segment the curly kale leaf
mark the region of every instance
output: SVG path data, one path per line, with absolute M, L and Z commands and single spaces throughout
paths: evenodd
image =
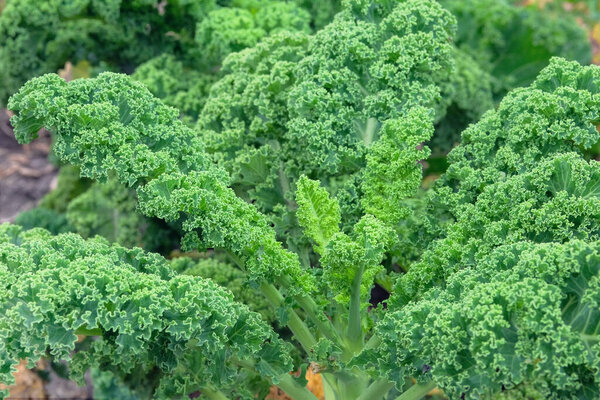
M 53 74 L 33 79 L 11 98 L 8 107 L 18 113 L 12 121 L 17 139 L 22 142 L 32 140 L 43 125 L 55 133 L 54 153 L 61 160 L 79 166 L 81 176 L 105 181 L 110 171 L 118 170 L 119 180 L 131 185 L 138 185 L 167 171 L 185 171 L 209 166 L 203 146 L 198 138 L 178 120 L 178 112 L 153 97 L 144 86 L 123 75 L 105 73 L 94 79 L 77 80 L 69 83 Z
M 276 379 L 291 369 L 286 346 L 261 319 L 259 315 L 233 300 L 233 295 L 210 280 L 176 274 L 162 257 L 138 249 L 128 250 L 99 238 L 85 240 L 73 233 L 54 236 L 39 228 L 23 232 L 17 225 L 0 225 L 0 272 L 2 284 L 0 307 L 3 316 L 0 326 L 0 352 L 3 361 L 2 382 L 12 382 L 11 369 L 24 357 L 32 364 L 48 351 L 58 359 L 70 359 L 79 333 L 103 335 L 73 357 L 73 369 L 82 373 L 91 365 L 107 365 L 123 374 L 128 374 L 137 369 L 147 370 L 153 368 L 169 382 L 180 380 L 177 384 L 169 384 L 172 394 L 187 395 L 186 391 L 225 384 L 235 379 L 239 369 L 235 360 L 253 360 L 262 375 Z
M 496 246 L 524 240 L 539 242 L 562 242 L 575 238 L 598 240 L 596 216 L 593 210 L 595 197 L 582 195 L 586 190 L 593 191 L 594 162 L 588 164 L 581 155 L 584 149 L 592 146 L 600 137 L 594 125 L 600 116 L 600 98 L 598 94 L 600 71 L 595 67 L 581 67 L 577 63 L 554 59 L 529 89 L 515 89 L 506 97 L 497 110 L 486 113 L 481 121 L 463 132 L 462 143 L 449 154 L 450 165 L 447 172 L 437 183 L 429 200 L 433 221 L 444 214 L 449 220 L 439 234 L 442 238 L 431 243 L 418 268 L 406 275 L 396 294 L 404 302 L 418 295 L 422 289 L 443 281 L 445 276 L 466 263 L 473 263 Z M 580 192 L 557 191 L 555 179 L 567 180 Z
M 333 22 L 314 35 L 309 43 L 308 54 L 298 64 L 295 83 L 291 88 L 288 103 L 289 121 L 284 135 L 286 172 L 294 178 L 299 173 L 329 176 L 354 172 L 364 164 L 364 157 L 370 145 L 377 140 L 383 123 L 389 119 L 400 117 L 409 109 L 415 106 L 437 108 L 440 103 L 439 83 L 447 80 L 452 66 L 450 46 L 448 40 L 452 34 L 454 19 L 434 2 L 398 2 L 388 8 L 375 2 L 374 7 L 381 6 L 381 15 L 375 20 L 363 15 L 354 13 L 349 9 L 337 15 Z
M 423 142 L 429 139 L 433 132 L 432 117 L 424 108 L 413 108 L 408 111 L 403 119 L 387 120 L 382 127 L 379 140 L 373 144 L 366 158 L 366 166 L 362 172 L 363 176 L 362 186 L 363 196 L 361 200 L 365 211 L 392 225 L 408 216 L 408 210 L 398 205 L 402 200 L 413 196 L 421 184 L 422 172 L 417 163 L 429 156 L 429 149 L 423 146 Z
M 409 367 L 408 372 L 434 380 L 452 398 L 479 398 L 519 392 L 524 384 L 544 398 L 559 399 L 596 398 L 600 393 L 600 378 L 597 372 L 597 361 L 600 354 L 600 317 L 599 298 L 600 266 L 599 243 L 574 240 L 564 244 L 523 242 L 498 247 L 475 265 L 466 266 L 448 277 L 444 286 L 432 288 L 419 300 L 387 314 L 377 329 L 384 345 L 379 353 L 381 367 L 391 372 L 400 364 Z
M 440 96 L 436 83 L 447 79 L 451 70 L 450 47 L 448 40 L 452 33 L 454 19 L 433 2 L 399 2 L 385 13 L 378 22 L 345 10 L 332 23 L 311 37 L 299 34 L 275 35 L 255 47 L 230 56 L 224 63 L 225 76 L 214 85 L 199 123 L 199 128 L 207 132 L 209 151 L 231 171 L 237 155 L 247 151 L 245 146 L 271 146 L 278 152 L 285 173 L 294 181 L 303 173 L 310 175 L 321 173 L 329 175 L 355 171 L 359 168 L 369 145 L 376 140 L 382 123 L 388 119 L 402 115 L 402 111 L 416 105 L 435 107 Z
M 312 239 L 316 243 L 317 251 L 322 254 L 329 241 L 339 230 L 339 225 L 341 221 L 340 210 L 338 202 L 330 197 L 326 189 L 320 187 L 319 182 L 307 178 L 303 175 L 298 181 L 298 187 L 296 195 L 296 201 L 298 204 L 297 217 L 300 224 L 305 230 L 305 235 Z
M 302 269 L 297 256 L 283 249 L 266 217 L 227 188 L 229 176 L 210 162 L 200 138 L 178 118 L 178 112 L 152 96 L 146 88 L 123 75 L 103 73 L 98 78 L 66 82 L 55 75 L 48 75 L 32 80 L 10 99 L 10 107 L 16 114 L 12 120 L 17 138 L 21 141 L 31 140 L 41 126 L 45 126 L 55 133 L 55 154 L 62 160 L 81 167 L 81 175 L 103 180 L 113 173 L 121 183 L 136 187 L 140 210 L 147 216 L 180 222 L 187 235 L 187 245 L 225 248 L 234 253 L 244 262 L 251 280 L 274 282 L 285 278 L 291 294 L 307 294 L 315 288 L 312 276 Z
M 294 201 L 298 180 L 302 175 L 319 180 L 324 187 L 339 199 L 344 231 L 350 231 L 363 214 L 361 173 L 372 150 L 369 185 L 373 204 L 387 201 L 392 205 L 394 195 L 405 195 L 422 171 L 416 161 L 427 154 L 417 155 L 408 150 L 386 155 L 385 144 L 377 145 L 378 139 L 397 144 L 410 134 L 396 131 L 417 122 L 411 119 L 422 117 L 410 111 L 414 107 L 434 108 L 437 113 L 420 121 L 425 124 L 442 115 L 447 99 L 442 99 L 440 87 L 451 79 L 453 47 L 449 42 L 454 30 L 454 18 L 436 3 L 428 1 L 376 2 L 368 2 L 377 12 L 377 17 L 355 11 L 349 2 L 332 22 L 312 36 L 301 33 L 281 33 L 268 37 L 254 47 L 229 55 L 223 63 L 223 77 L 214 84 L 198 123 L 198 128 L 206 139 L 207 152 L 232 175 L 231 184 L 236 193 L 265 212 L 276 226 L 280 238 L 301 254 L 310 252 L 310 245 L 295 235 L 299 233 Z M 402 188 L 399 181 L 387 200 L 377 197 L 377 178 L 394 179 L 410 175 L 411 183 Z M 393 172 L 375 171 L 375 164 L 397 156 L 409 158 L 399 160 Z M 423 141 L 431 134 L 429 127 L 412 131 L 411 143 Z M 302 260 L 308 260 L 313 255 L 307 254 Z
M 599 277 L 600 203 L 600 163 L 587 159 L 586 150 L 600 139 L 596 126 L 600 110 L 600 69 L 554 58 L 529 88 L 512 90 L 497 110 L 486 113 L 481 121 L 463 132 L 463 143 L 451 152 L 448 171 L 434 188 L 429 205 L 441 207 L 440 214 L 451 218 L 408 272 L 397 280 L 387 314 L 377 328 L 381 345 L 375 352 L 376 365 L 396 381 L 404 370 L 422 380 L 432 379 L 451 397 L 477 398 L 528 393 L 552 399 L 596 398 L 600 392 L 600 378 L 597 373 L 600 311 L 597 299 Z
M 461 144 L 449 154 L 450 165 L 443 179 L 443 186 L 454 189 L 445 202 L 452 209 L 471 201 L 489 185 L 505 180 L 511 176 L 532 169 L 544 158 L 555 154 L 589 149 L 598 141 L 599 135 L 595 128 L 595 123 L 600 120 L 598 90 L 599 70 L 593 67 L 583 68 L 575 62 L 553 59 L 548 67 L 543 70 L 530 88 L 513 90 L 503 101 L 497 110 L 486 113 L 479 122 L 463 131 Z
M 362 309 L 366 308 L 375 277 L 383 268 L 381 264 L 386 252 L 393 240 L 392 231 L 388 226 L 370 215 L 366 215 L 355 225 L 351 236 L 338 232 L 332 237 L 324 251 L 321 260 L 324 284 L 340 304 L 347 304 L 354 295 Z

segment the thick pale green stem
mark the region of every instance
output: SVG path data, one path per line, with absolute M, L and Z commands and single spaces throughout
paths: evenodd
M 304 322 L 299 317 L 295 311 L 290 309 L 289 311 L 289 318 L 287 325 L 290 329 L 305 351 L 310 354 L 310 350 L 316 345 L 316 340 Z M 280 292 L 271 284 L 264 282 L 260 287 L 267 300 L 276 308 L 282 305 L 284 300 Z
M 307 353 L 316 344 L 316 340 L 304 322 L 299 317 L 295 311 L 290 309 L 289 312 L 290 317 L 287 325 Z M 272 306 L 276 308 L 283 304 L 284 298 L 275 286 L 266 282 L 263 282 L 260 287 L 263 294 Z M 230 251 L 223 249 L 231 259 L 233 261 L 244 271 L 244 263 L 240 258 Z M 317 305 L 313 302 L 315 310 Z
M 279 376 L 279 383 L 276 385 L 283 390 L 286 394 L 290 396 L 295 400 L 317 400 L 319 399 L 306 388 L 300 385 L 294 380 L 292 376 L 288 374 L 283 374 L 285 375 Z
M 321 373 L 322 379 L 323 390 L 324 389 L 325 400 L 338 400 L 338 397 L 336 391 L 332 382 L 332 378 L 333 377 L 328 374 L 323 373 L 322 375 Z
M 418 383 L 412 386 L 401 395 L 394 400 L 420 400 L 428 394 L 431 390 L 435 389 L 436 385 L 433 381 L 423 383 Z
M 311 321 L 315 324 L 320 333 L 336 344 L 341 345 L 341 340 L 337 331 L 329 319 L 323 317 L 319 308 L 313 299 L 307 296 L 296 296 L 294 298 L 298 304 L 303 310 Z M 285 277 L 281 277 L 277 283 L 283 287 L 288 287 L 290 284 L 289 279 Z
M 234 362 L 241 367 L 251 370 L 255 370 L 255 364 L 254 360 L 250 360 L 246 359 L 245 360 L 241 360 L 234 356 L 232 356 L 232 361 Z
M 363 136 L 363 140 L 366 146 L 368 147 L 372 143 L 376 130 L 378 126 L 378 122 L 376 118 L 369 118 L 367 121 L 365 129 L 362 136 Z
M 337 332 L 329 320 L 325 320 L 318 315 L 318 307 L 314 301 L 308 297 L 304 296 L 297 296 L 296 300 L 323 335 L 338 345 L 340 342 Z M 290 318 L 287 324 L 303 347 L 307 352 L 316 344 L 316 340 L 305 324 L 299 317 L 295 311 L 290 310 Z M 283 297 L 276 287 L 271 284 L 264 282 L 261 286 L 262 292 L 273 307 L 279 307 L 283 302 Z M 222 249 L 240 269 L 245 270 L 243 261 L 236 255 L 227 249 Z M 284 277 L 278 284 L 284 287 L 290 285 Z
M 304 310 L 306 314 L 316 326 L 320 333 L 333 342 L 339 345 L 341 342 L 339 335 L 330 320 L 322 316 L 317 305 L 312 298 L 305 296 L 297 296 L 295 299 L 300 307 Z
M 357 400 L 380 400 L 385 397 L 385 395 L 393 388 L 394 384 L 386 379 L 380 379 L 375 381 L 359 396 Z
M 201 389 L 202 394 L 206 396 L 208 399 L 213 400 L 228 400 L 228 398 L 220 391 L 215 389 L 207 388 L 206 387 Z
M 326 400 L 357 400 L 362 393 L 367 389 L 369 380 L 368 375 L 355 371 L 359 373 L 351 373 L 347 371 L 341 370 L 339 371 L 322 373 L 324 391 Z M 374 400 L 380 400 L 378 399 L 371 399 Z
M 363 335 L 361 323 L 361 301 L 360 297 L 361 293 L 361 285 L 364 266 L 362 266 L 356 274 L 351 288 L 348 321 L 346 336 L 349 342 L 351 352 L 357 352 L 361 350 L 363 346 Z

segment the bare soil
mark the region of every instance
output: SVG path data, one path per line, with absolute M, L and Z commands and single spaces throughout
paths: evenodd
M 10 116 L 8 111 L 3 109 L 0 113 L 0 223 L 12 221 L 21 212 L 35 207 L 39 201 L 55 184 L 57 168 L 48 161 L 51 139 L 47 131 L 40 132 L 40 137 L 30 144 L 24 145 L 18 144 L 15 138 L 9 120 Z

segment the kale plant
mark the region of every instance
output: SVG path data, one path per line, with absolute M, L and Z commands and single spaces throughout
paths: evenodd
M 600 287 L 600 165 L 592 158 L 600 135 L 600 68 L 550 56 L 564 51 L 574 59 L 590 48 L 564 45 L 567 37 L 580 37 L 576 27 L 555 38 L 533 31 L 534 11 L 499 2 L 507 17 L 482 22 L 486 2 L 347 0 L 313 16 L 306 13 L 311 2 L 279 3 L 273 9 L 299 10 L 260 18 L 263 2 L 217 2 L 197 26 L 195 38 L 205 45 L 207 65 L 219 65 L 220 71 L 205 82 L 211 89 L 195 97 L 174 75 L 205 76 L 205 65 L 191 70 L 179 57 L 163 54 L 130 76 L 111 72 L 67 82 L 54 73 L 29 80 L 8 102 L 16 137 L 22 144 L 33 140 L 43 126 L 53 134 L 55 158 L 72 167 L 61 174 L 63 191 L 50 194 L 38 209 L 0 227 L 0 382 L 11 383 L 13 368 L 25 357 L 32 366 L 40 357 L 68 360 L 71 376 L 81 378 L 90 367 L 104 392 L 137 398 L 255 399 L 274 383 L 296 400 L 316 399 L 292 373 L 308 366 L 322 375 L 326 400 L 421 399 L 437 386 L 451 399 L 588 399 L 600 397 Z M 419 194 L 429 141 L 443 127 L 457 130 L 455 115 L 466 120 L 480 118 L 462 132 L 460 144 L 448 154 L 448 169 L 426 194 Z M 533 46 L 522 70 L 508 70 L 492 65 L 496 52 L 521 52 L 509 36 Z M 469 22 L 499 28 L 479 45 L 469 40 L 463 26 Z M 165 254 L 174 235 L 186 255 L 168 260 L 149 248 Z M 384 304 L 370 301 L 375 284 L 392 293 Z M 466 17 L 465 4 L 476 4 L 474 15 Z M 508 90 L 496 109 L 492 104 Z M 78 334 L 91 338 L 78 343 Z

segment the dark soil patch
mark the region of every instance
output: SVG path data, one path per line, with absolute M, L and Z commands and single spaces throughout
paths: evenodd
M 21 212 L 35 207 L 40 199 L 55 185 L 57 170 L 48 160 L 51 140 L 49 134 L 44 131 L 40 132 L 40 137 L 30 144 L 24 145 L 18 145 L 9 122 L 10 117 L 7 110 L 0 110 L 0 223 L 11 221 Z

